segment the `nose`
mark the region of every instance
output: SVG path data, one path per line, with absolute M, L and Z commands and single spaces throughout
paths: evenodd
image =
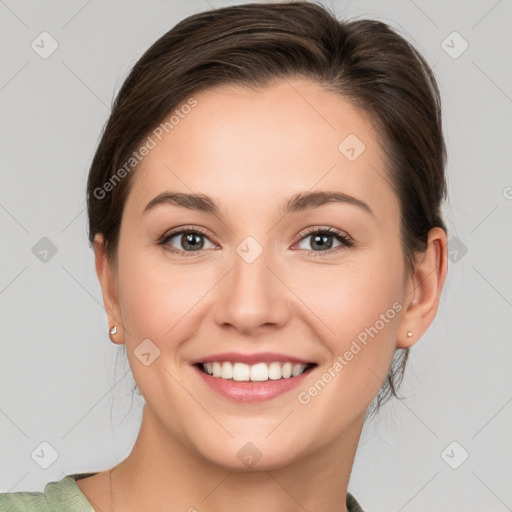
M 292 293 L 285 284 L 285 279 L 279 275 L 278 267 L 265 250 L 252 261 L 241 252 L 234 252 L 233 265 L 230 271 L 219 284 L 218 293 L 215 303 L 215 320 L 220 327 L 234 329 L 245 334 L 250 334 L 262 329 L 277 329 L 285 325 L 289 318 Z

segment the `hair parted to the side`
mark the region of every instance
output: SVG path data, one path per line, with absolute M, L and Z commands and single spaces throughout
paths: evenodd
M 401 210 L 401 242 L 406 271 L 413 271 L 416 254 L 426 250 L 428 232 L 433 226 L 447 230 L 441 215 L 441 204 L 446 196 L 446 151 L 442 128 L 440 94 L 432 70 L 419 52 L 387 24 L 374 20 L 340 20 L 323 6 L 312 2 L 269 3 L 265 2 L 226 7 L 195 14 L 183 20 L 157 40 L 135 64 L 118 93 L 90 168 L 87 189 L 90 245 L 97 233 L 103 234 L 109 260 L 115 267 L 123 210 L 137 166 L 106 192 L 104 186 L 130 158 L 147 136 L 180 104 L 197 92 L 215 86 L 230 84 L 261 88 L 283 78 L 302 77 L 312 79 L 329 91 L 338 93 L 367 114 L 373 123 L 375 135 L 386 156 L 386 176 L 398 198 Z M 398 391 L 410 349 L 397 349 L 389 374 L 371 408 L 372 413 Z

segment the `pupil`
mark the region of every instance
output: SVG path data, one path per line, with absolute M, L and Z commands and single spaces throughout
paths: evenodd
M 313 245 L 318 244 L 318 246 L 322 249 L 328 249 L 332 247 L 332 239 L 331 235 L 325 234 L 318 234 L 314 236 L 314 241 Z M 330 243 L 326 242 L 326 239 L 331 242 Z
M 194 244 L 194 239 L 197 243 L 197 239 L 200 236 L 194 233 L 190 233 L 183 236 L 187 237 L 185 239 L 184 247 L 186 248 L 190 248 L 193 250 L 197 250 L 201 249 L 204 243 Z M 198 241 L 201 242 L 201 240 Z

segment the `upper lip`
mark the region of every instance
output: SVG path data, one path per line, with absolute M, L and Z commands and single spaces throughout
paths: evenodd
M 210 362 L 222 362 L 226 361 L 233 362 L 239 362 L 251 365 L 261 362 L 265 362 L 267 363 L 279 361 L 286 362 L 291 362 L 301 364 L 311 364 L 312 362 L 290 355 L 279 353 L 262 352 L 260 353 L 247 354 L 232 352 L 226 352 L 208 356 L 192 361 L 192 364 L 196 364 Z

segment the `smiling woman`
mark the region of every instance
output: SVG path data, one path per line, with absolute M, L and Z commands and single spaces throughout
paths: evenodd
M 439 94 L 434 76 L 422 56 L 404 39 L 381 21 L 340 21 L 320 5 L 304 2 L 274 4 L 266 2 L 212 10 L 186 18 L 155 42 L 137 62 L 119 92 L 90 169 L 88 185 L 89 234 L 113 342 L 125 346 L 134 379 L 145 401 L 141 428 L 130 455 L 113 468 L 95 473 L 70 475 L 47 486 L 46 499 L 54 509 L 128 512 L 145 510 L 352 511 L 363 510 L 347 489 L 363 423 L 390 397 L 397 394 L 409 348 L 420 339 L 434 319 L 447 270 L 446 229 L 439 210 L 445 195 L 445 155 Z M 12 492 L 10 510 L 30 510 L 23 503 L 46 497 Z M 127 173 L 126 163 L 145 146 L 144 156 Z M 105 187 L 117 175 L 115 187 Z

